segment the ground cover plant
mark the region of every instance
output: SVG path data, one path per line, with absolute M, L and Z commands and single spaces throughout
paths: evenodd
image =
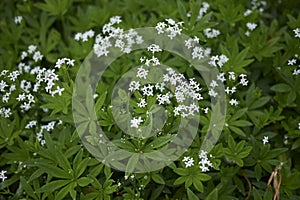
M 0 158 L 0 199 L 200 199 L 217 200 L 248 199 L 259 200 L 300 199 L 300 163 L 298 158 L 300 151 L 300 2 L 284 0 L 230 0 L 226 1 L 172 0 L 159 1 L 155 0 L 111 0 L 5 0 L 0 2 Z

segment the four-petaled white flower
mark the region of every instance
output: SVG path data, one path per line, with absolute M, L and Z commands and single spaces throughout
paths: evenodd
M 131 118 L 131 127 L 136 128 L 140 127 L 139 126 L 143 121 L 141 117 L 135 118 L 135 116 L 132 120 Z
M 297 28 L 293 30 L 294 33 L 296 38 L 300 38 L 300 28 Z
M 263 137 L 262 141 L 264 145 L 267 143 L 269 143 L 269 139 L 268 136 L 264 136 L 264 139 Z

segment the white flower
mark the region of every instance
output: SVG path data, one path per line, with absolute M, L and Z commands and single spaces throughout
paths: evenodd
M 144 96 L 153 96 L 153 90 L 154 86 L 149 84 L 148 85 L 144 85 L 141 90 L 142 90 Z
M 208 95 L 212 97 L 215 97 L 219 94 L 211 88 L 210 87 Z
M 138 107 L 142 108 L 146 106 L 147 104 L 146 100 L 143 98 L 139 100 L 141 101 L 137 104 L 138 106 Z
M 138 69 L 136 77 L 146 79 L 147 76 L 149 71 L 145 69 L 144 69 L 141 65 Z
M 36 120 L 32 120 L 34 121 L 30 121 L 25 127 L 25 129 L 29 129 L 33 127 L 34 126 L 36 126 L 37 122 Z
M 36 51 L 37 47 L 38 46 L 33 45 L 29 45 L 31 46 L 28 46 L 28 48 L 27 52 L 30 54 L 31 54 Z
M 121 17 L 119 16 L 115 16 L 110 18 L 110 22 L 113 26 L 113 24 L 118 24 L 122 22 Z
M 210 6 L 207 2 L 203 2 L 201 8 L 200 7 L 199 13 L 197 19 L 198 20 L 199 20 L 203 17 L 206 12 L 207 14 L 207 11 Z
M 15 81 L 20 74 L 19 71 L 15 71 L 11 72 L 8 76 L 9 77 L 11 81 Z
M 248 22 L 246 25 L 249 30 L 253 31 L 257 26 L 257 24 L 255 23 Z
M 238 104 L 238 101 L 236 99 L 232 99 L 229 101 L 230 105 L 235 106 L 239 105 Z
M 264 136 L 264 139 L 263 137 L 262 141 L 264 145 L 267 143 L 269 143 L 269 139 L 268 136 Z
M 208 28 L 207 28 L 203 31 L 205 35 L 207 38 L 214 38 L 218 36 L 219 34 L 220 36 L 220 31 L 216 29 Z
M 296 38 L 300 38 L 300 28 L 297 28 L 293 30 L 294 33 Z
M 298 123 L 298 128 L 300 131 L 300 123 Z
M 84 42 L 88 41 L 88 39 L 94 37 L 94 32 L 93 30 L 89 30 L 83 33 L 79 33 L 81 32 L 75 34 L 74 40 L 75 39 L 77 41 L 82 40 Z
M 40 51 L 36 51 L 33 56 L 33 59 L 36 63 L 38 60 L 42 60 L 43 56 Z
M 219 73 L 217 76 L 217 80 L 222 81 L 220 82 L 225 82 L 226 81 L 225 74 L 226 73 Z
M 295 65 L 297 61 L 296 59 L 292 59 L 288 60 L 288 65 Z
M 14 19 L 15 24 L 20 24 L 23 18 L 22 16 L 16 16 Z
M 212 163 L 210 161 L 207 156 L 207 152 L 202 150 L 201 151 L 199 155 L 200 160 L 201 159 L 198 163 L 199 164 L 199 168 L 203 171 L 201 172 L 205 172 L 209 171 L 209 167 L 212 167 Z
M 5 175 L 5 173 L 8 171 L 2 170 L 0 173 L 0 178 L 3 183 L 7 178 Z
M 147 46 L 147 50 L 153 53 L 157 52 L 161 52 L 163 50 L 161 49 L 160 49 L 159 45 L 153 44 L 151 44 L 148 48 Z
M 192 157 L 186 156 L 188 157 L 184 157 L 182 161 L 184 162 L 186 168 L 190 167 L 194 165 L 194 159 Z
M 140 85 L 141 84 L 137 81 L 131 81 L 129 85 L 129 89 L 127 89 L 131 92 L 132 92 L 139 89 Z
M 243 86 L 247 86 L 249 81 L 245 78 L 248 76 L 244 74 L 240 74 L 239 77 L 241 78 L 239 83 L 243 85 Z
M 158 94 L 157 99 L 159 103 L 159 105 L 161 105 L 165 103 L 170 104 L 171 103 L 170 100 L 171 96 L 172 97 L 171 93 L 168 92 L 167 94 Z
M 235 74 L 234 72 L 228 72 L 229 74 L 229 80 L 235 80 L 236 79 Z
M 136 128 L 140 127 L 139 126 L 143 121 L 141 118 L 141 117 L 136 118 L 134 117 L 131 121 L 131 127 Z
M 250 15 L 253 11 L 248 9 L 244 12 L 244 15 L 245 17 Z
M 7 83 L 5 81 L 1 80 L 0 83 L 0 91 L 3 92 L 4 92 L 6 87 L 8 87 Z

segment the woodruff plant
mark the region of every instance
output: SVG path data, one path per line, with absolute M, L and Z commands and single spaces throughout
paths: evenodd
M 298 199 L 300 177 L 298 156 L 300 143 L 299 116 L 299 71 L 298 67 L 300 18 L 297 12 L 298 3 L 279 1 L 183 1 L 104 1 L 49 0 L 38 2 L 28 0 L 17 2 L 1 2 L 1 27 L 0 116 L 0 199 L 205 199 Z

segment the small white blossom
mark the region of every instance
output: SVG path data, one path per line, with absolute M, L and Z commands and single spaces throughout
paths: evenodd
M 262 141 L 264 145 L 267 143 L 269 143 L 269 139 L 268 136 L 264 136 L 264 139 L 263 137 Z
M 33 45 L 29 45 L 31 46 L 28 46 L 28 48 L 27 52 L 30 54 L 31 54 L 36 51 L 37 47 L 38 46 Z
M 163 50 L 161 49 L 160 49 L 159 45 L 153 44 L 151 44 L 148 48 L 147 46 L 147 50 L 153 53 L 160 52 Z
M 230 105 L 235 106 L 239 105 L 238 104 L 238 101 L 236 99 L 232 99 L 229 101 Z
M 253 11 L 249 9 L 247 9 L 244 13 L 244 15 L 245 17 L 250 15 Z
M 144 85 L 141 90 L 142 91 L 144 96 L 153 96 L 153 90 L 154 86 L 149 84 L 148 85 Z
M 211 162 L 208 158 L 207 156 L 207 152 L 202 150 L 201 151 L 199 155 L 199 156 L 200 161 L 198 162 L 199 166 L 199 168 L 203 171 L 201 172 L 205 172 L 209 171 L 209 168 L 212 167 L 212 163 Z
M 249 30 L 253 31 L 257 26 L 257 24 L 255 23 L 248 22 L 246 25 Z
M 29 129 L 37 125 L 37 121 L 35 120 L 31 121 L 25 126 L 25 129 Z
M 190 167 L 194 165 L 194 159 L 192 157 L 186 156 L 188 157 L 184 157 L 182 161 L 184 162 L 186 168 Z
M 42 60 L 43 56 L 40 51 L 36 51 L 33 56 L 33 60 L 36 62 L 40 60 Z
M 129 85 L 129 89 L 127 89 L 131 92 L 136 91 L 134 90 L 139 90 L 140 84 L 140 82 L 136 81 L 131 81 Z
M 214 38 L 218 36 L 219 34 L 220 36 L 220 31 L 215 29 L 209 28 L 207 28 L 203 31 L 205 35 L 207 38 Z
M 146 106 L 147 104 L 146 100 L 143 98 L 139 100 L 141 101 L 137 104 L 138 106 L 138 107 L 142 108 Z
M 208 8 L 211 6 L 206 2 L 202 2 L 202 5 L 199 11 L 199 13 L 197 19 L 198 20 L 199 20 L 203 17 L 206 12 L 207 14 Z
M 20 24 L 22 21 L 23 17 L 21 16 L 16 16 L 14 19 L 15 24 Z
M 7 178 L 5 175 L 5 173 L 8 171 L 2 170 L 0 173 L 0 178 L 3 183 Z
M 297 61 L 295 58 L 293 59 L 288 60 L 288 65 L 295 65 Z
M 11 81 L 15 81 L 20 74 L 19 71 L 15 71 L 11 72 L 8 76 L 9 77 Z
M 136 128 L 140 127 L 139 126 L 143 121 L 141 118 L 141 117 L 136 118 L 134 117 L 131 121 L 131 127 Z
M 149 70 L 144 69 L 141 65 L 138 69 L 136 77 L 146 79 L 146 78 L 148 74 Z
M 293 30 L 294 33 L 296 38 L 300 38 L 300 28 L 297 28 Z

